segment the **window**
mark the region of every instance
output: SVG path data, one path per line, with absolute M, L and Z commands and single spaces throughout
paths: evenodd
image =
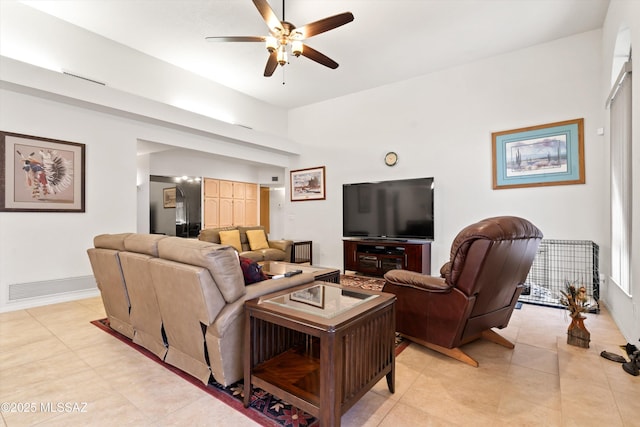
M 631 224 L 632 218 L 632 165 L 631 161 L 632 147 L 631 141 L 632 123 L 632 92 L 631 51 L 628 46 L 626 61 L 622 66 L 615 82 L 607 103 L 610 108 L 611 188 L 611 280 L 629 295 L 630 293 Z

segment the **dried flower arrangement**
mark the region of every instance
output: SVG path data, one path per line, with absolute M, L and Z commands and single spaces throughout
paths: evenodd
M 577 288 L 575 285 L 565 280 L 567 291 L 565 292 L 561 291 L 563 297 L 560 298 L 560 303 L 565 306 L 569 310 L 572 321 L 568 329 L 567 343 L 573 345 L 585 348 L 589 348 L 590 334 L 584 325 L 584 319 L 587 318 L 581 314 L 589 310 L 588 298 L 586 294 L 586 288 L 582 286 Z
M 572 318 L 584 318 L 581 313 L 587 312 L 590 307 L 588 303 L 587 304 L 588 298 L 586 294 L 586 289 L 583 285 L 577 289 L 575 285 L 565 281 L 567 289 L 567 292 L 560 291 L 563 296 L 560 300 L 560 303 L 568 309 Z

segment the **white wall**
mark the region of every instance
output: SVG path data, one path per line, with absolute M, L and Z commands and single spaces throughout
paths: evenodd
M 136 182 L 137 192 L 137 222 L 136 231 L 141 232 L 148 232 L 150 229 L 150 215 L 148 215 L 148 211 L 150 204 L 150 177 L 151 173 L 150 168 L 150 154 L 137 155 L 137 178 Z
M 8 285 L 92 275 L 85 249 L 92 246 L 93 236 L 103 233 L 133 231 L 136 227 L 136 153 L 135 124 L 118 117 L 112 117 L 73 106 L 7 90 L 0 89 L 0 129 L 8 131 L 86 144 L 86 213 L 32 213 L 6 212 L 0 213 L 0 311 L 11 309 L 15 306 L 8 303 Z
M 593 31 L 557 41 L 337 99 L 293 110 L 289 114 L 289 137 L 304 145 L 303 153 L 292 167 L 301 168 L 326 165 L 327 197 L 325 201 L 287 203 L 285 223 L 289 237 L 314 239 L 314 259 L 320 265 L 343 266 L 342 251 L 341 187 L 344 183 L 426 176 L 435 176 L 435 239 L 432 249 L 432 273 L 437 274 L 441 265 L 448 259 L 450 245 L 458 230 L 472 222 L 490 216 L 508 214 L 524 216 L 537 225 L 548 239 L 577 239 L 592 240 L 602 246 L 601 266 L 607 269 L 608 215 L 607 197 L 608 166 L 605 161 L 607 145 L 603 137 L 596 135 L 596 129 L 604 125 L 601 85 L 601 31 Z M 576 118 L 585 118 L 586 184 L 501 190 L 492 190 L 491 133 Z M 399 154 L 399 163 L 393 167 L 384 166 L 383 157 L 388 150 Z
M 223 156 L 208 154 L 193 150 L 175 149 L 151 154 L 150 159 L 150 170 L 152 175 L 171 176 L 196 176 L 220 179 L 259 183 L 261 165 L 251 162 L 247 162 L 237 159 L 228 158 Z
M 635 53 L 632 64 L 634 71 L 632 94 L 632 183 L 633 200 L 632 211 L 632 230 L 631 295 L 626 294 L 616 285 L 607 280 L 603 287 L 603 297 L 614 319 L 629 342 L 639 345 L 637 341 L 640 337 L 640 263 L 640 185 L 634 185 L 640 183 L 640 113 L 640 86 L 638 77 L 640 68 L 640 59 L 638 52 L 640 45 L 640 2 L 628 0 L 611 2 L 603 28 L 603 54 L 601 84 L 602 89 L 600 96 L 602 109 L 611 89 L 611 82 L 617 75 L 612 76 L 612 66 L 616 39 L 620 30 L 625 29 L 630 29 L 631 35 L 631 46 Z M 606 134 L 606 145 L 609 146 L 609 110 L 605 110 Z M 609 161 L 608 151 L 605 160 Z M 607 202 L 609 202 L 609 195 L 607 190 Z M 606 244 L 610 247 L 608 240 Z
M 110 87 L 226 121 L 245 125 L 261 131 L 282 135 L 286 135 L 286 110 L 270 105 L 172 65 L 110 40 L 15 1 L 3 0 L 0 4 L 0 55 L 26 62 L 57 71 L 63 70 L 106 83 Z
M 152 155 L 136 157 L 138 140 L 158 142 L 190 149 L 181 153 L 187 165 L 217 166 L 216 172 L 225 178 L 252 181 L 261 175 L 257 161 L 272 162 L 264 169 L 269 173 L 288 165 L 288 156 L 267 146 L 272 137 L 266 136 L 261 146 L 261 133 L 252 131 L 256 143 L 244 144 L 194 128 L 176 125 L 162 120 L 151 120 L 156 112 L 164 110 L 159 104 L 141 102 L 145 115 L 132 114 L 43 90 L 35 90 L 13 82 L 14 76 L 34 73 L 33 67 L 0 57 L 0 130 L 86 144 L 86 213 L 34 213 L 0 212 L 0 312 L 76 298 L 86 294 L 58 295 L 27 300 L 9 301 L 9 286 L 16 284 L 31 284 L 84 277 L 92 275 L 86 252 L 96 234 L 136 231 L 141 227 L 148 231 L 148 175 L 153 172 Z M 41 69 L 36 71 L 40 84 L 58 89 L 64 85 L 56 84 L 64 76 Z M 165 160 L 165 166 L 159 166 L 158 156 L 155 163 L 157 170 L 184 173 L 185 163 Z M 126 95 L 100 86 L 99 91 L 117 99 L 131 99 Z M 74 80 L 67 89 L 69 93 L 80 93 L 76 86 L 88 84 Z M 211 160 L 223 150 L 228 156 L 216 163 Z M 206 152 L 194 157 L 192 148 Z
M 284 187 L 270 187 L 270 194 L 269 198 L 270 204 L 270 227 L 269 238 L 274 240 L 281 239 L 292 239 L 292 236 L 289 235 L 285 228 L 286 219 L 284 214 L 285 204 L 285 191 Z

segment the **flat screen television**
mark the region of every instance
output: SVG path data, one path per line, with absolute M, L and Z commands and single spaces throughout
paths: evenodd
M 400 240 L 417 239 L 434 240 L 434 179 L 431 177 L 388 181 L 347 184 L 343 184 L 343 237 L 351 237 L 381 239 L 395 239 Z

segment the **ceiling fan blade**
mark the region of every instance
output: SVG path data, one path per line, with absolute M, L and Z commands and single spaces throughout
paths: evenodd
M 276 33 L 275 29 L 278 28 L 282 29 L 282 24 L 269 4 L 266 0 L 253 0 L 253 2 L 256 7 L 266 23 L 272 33 Z
M 302 55 L 320 64 L 335 70 L 339 65 L 339 64 L 325 55 L 307 45 L 303 45 Z
M 215 36 L 213 37 L 205 37 L 205 40 L 213 42 L 265 42 L 266 37 L 262 36 Z
M 277 52 L 275 51 L 271 53 L 270 53 L 264 72 L 264 77 L 268 77 L 272 76 L 274 72 L 278 65 L 277 56 Z
M 347 12 L 325 18 L 305 25 L 295 29 L 295 33 L 301 33 L 301 39 L 309 38 L 313 36 L 333 29 L 346 24 L 354 20 L 354 15 L 350 12 Z

